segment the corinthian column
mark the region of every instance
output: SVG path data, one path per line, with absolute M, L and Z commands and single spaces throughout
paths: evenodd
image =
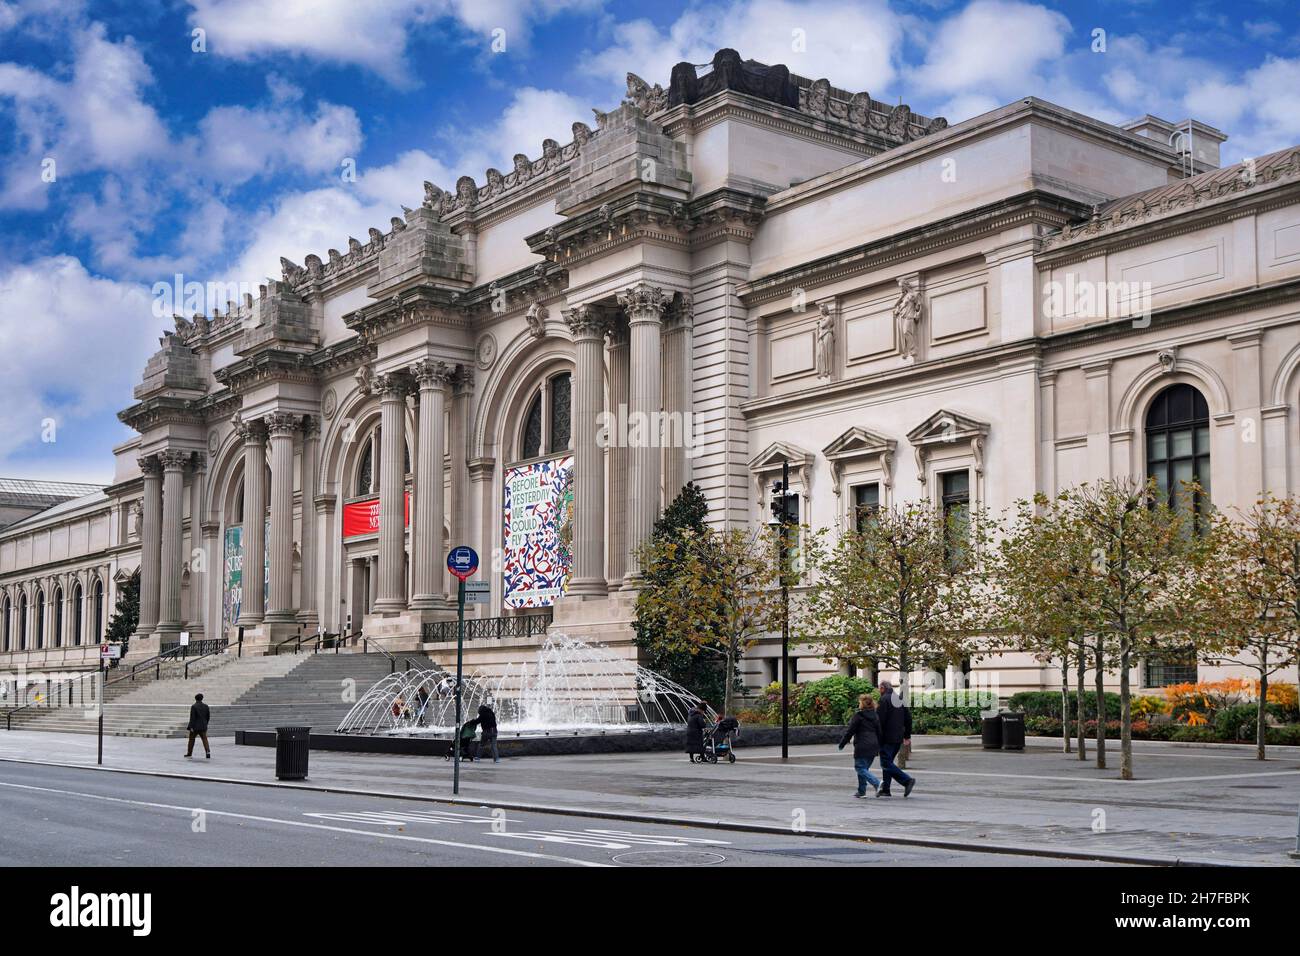
M 609 474 L 608 579 L 610 590 L 619 590 L 626 570 L 627 548 L 627 523 L 628 451 L 626 443 L 620 439 L 609 441 L 607 448 L 607 461 Z M 629 346 L 628 329 L 620 323 L 611 323 L 608 335 L 610 410 L 617 422 L 626 422 L 629 402 Z
M 300 420 L 296 415 L 278 412 L 267 416 L 266 423 L 270 438 L 271 461 L 270 532 L 269 550 L 270 564 L 270 585 L 265 621 L 269 623 L 285 623 L 296 622 L 296 610 L 293 606 L 292 588 L 293 502 L 293 441 Z
M 573 385 L 574 501 L 574 570 L 567 588 L 568 595 L 597 596 L 606 594 L 607 586 L 604 574 L 604 451 L 598 442 L 597 432 L 601 425 L 600 414 L 603 410 L 603 341 L 608 322 L 605 312 L 597 306 L 586 304 L 562 312 L 574 338 L 576 358 Z
M 317 574 L 316 559 L 316 510 L 315 500 L 318 484 L 318 466 L 320 423 L 316 416 L 306 416 L 302 421 L 303 442 L 301 456 L 301 554 L 300 619 L 309 629 L 314 629 L 319 620 L 317 608 L 317 591 L 321 577 Z
M 456 369 L 445 362 L 425 358 L 411 368 L 419 389 L 418 428 L 412 552 L 413 578 L 412 608 L 441 608 L 447 605 L 441 570 L 442 565 L 441 543 L 444 523 L 444 419 L 446 393 Z
M 265 464 L 265 449 L 266 427 L 261 421 L 244 422 L 237 418 L 234 426 L 244 440 L 243 558 L 241 576 L 241 607 L 237 624 L 247 626 L 255 626 L 263 621 L 265 601 L 265 517 L 266 511 Z
M 163 469 L 162 498 L 161 557 L 158 622 L 155 630 L 161 633 L 176 634 L 181 630 L 181 581 L 183 570 L 183 544 L 182 533 L 183 513 L 184 469 L 190 457 L 188 453 L 177 450 L 166 450 L 158 456 Z
M 142 513 L 139 612 L 136 634 L 143 637 L 154 633 L 159 619 L 159 602 L 161 530 L 162 520 L 162 469 L 156 457 L 147 457 L 139 460 L 144 482 Z
M 691 478 L 691 463 L 687 451 L 693 438 L 690 428 L 693 385 L 692 355 L 693 305 L 690 294 L 677 294 L 668 313 L 664 337 L 664 404 L 666 428 L 663 457 L 664 477 L 663 499 L 666 504 L 672 501 Z
M 643 577 L 639 550 L 649 537 L 659 510 L 661 467 L 661 451 L 657 426 L 662 405 L 661 378 L 661 334 L 662 316 L 668 301 L 663 289 L 641 282 L 617 294 L 617 300 L 628 316 L 630 345 L 629 475 L 627 519 L 627 537 L 628 556 L 625 586 L 638 588 Z
M 373 608 L 376 613 L 395 614 L 406 609 L 405 564 L 404 451 L 405 399 L 410 387 L 409 379 L 399 372 L 376 377 L 375 385 L 381 394 L 381 439 L 379 477 L 380 496 L 379 519 L 378 590 Z

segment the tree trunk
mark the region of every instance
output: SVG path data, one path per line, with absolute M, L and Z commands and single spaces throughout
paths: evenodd
M 1086 666 L 1086 645 L 1080 641 L 1077 653 L 1077 659 L 1076 701 L 1078 760 L 1086 760 L 1086 740 L 1084 686 Z
M 723 716 L 731 716 L 733 712 L 734 683 L 732 679 L 735 655 L 735 647 L 734 642 L 728 640 L 725 658 L 725 680 L 724 687 Z
M 1266 759 L 1266 734 L 1265 707 L 1267 698 L 1268 682 L 1268 675 L 1265 669 L 1261 669 L 1261 677 L 1259 685 L 1259 690 L 1257 712 L 1256 738 L 1257 746 L 1257 759 L 1262 761 Z M 1265 645 L 1264 663 L 1267 665 L 1269 647 Z
M 1129 672 L 1131 653 L 1131 641 L 1126 638 L 1120 654 L 1121 752 L 1121 779 L 1133 780 L 1131 725 L 1130 677 Z
M 1104 675 L 1104 636 L 1098 634 L 1095 655 L 1095 683 L 1097 724 L 1096 729 L 1096 766 L 1101 769 L 1106 769 L 1105 736 Z
M 1072 752 L 1068 702 L 1069 680 L 1068 653 L 1062 657 L 1061 668 L 1061 702 L 1063 753 L 1068 753 Z
M 909 654 L 906 649 L 901 649 L 899 658 L 900 670 L 900 682 L 899 693 L 905 707 L 909 698 L 908 691 L 908 681 L 911 663 Z M 901 769 L 906 769 L 907 753 L 906 744 L 900 749 L 895 761 L 896 765 Z

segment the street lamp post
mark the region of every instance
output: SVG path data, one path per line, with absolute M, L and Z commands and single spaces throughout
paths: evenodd
M 787 460 L 782 466 L 782 480 L 773 489 L 772 511 L 779 523 L 778 546 L 779 571 L 782 595 L 781 700 L 782 730 L 782 760 L 788 760 L 789 736 L 789 594 L 787 571 L 788 555 L 789 514 L 787 503 L 789 492 L 789 464 Z

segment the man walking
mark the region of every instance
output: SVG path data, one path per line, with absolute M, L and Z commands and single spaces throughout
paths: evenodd
M 210 709 L 203 701 L 203 693 L 195 694 L 195 702 L 191 707 L 188 728 L 188 747 L 185 756 L 191 758 L 196 736 L 202 740 L 206 758 L 210 759 L 211 755 L 207 732 L 210 719 Z
M 912 723 L 910 711 L 904 704 L 900 696 L 894 692 L 891 681 L 883 680 L 879 684 L 881 698 L 877 710 L 880 726 L 881 751 L 880 756 L 884 783 L 877 792 L 877 797 L 891 797 L 890 786 L 892 778 L 897 780 L 904 786 L 904 797 L 909 796 L 915 785 L 915 779 L 895 765 L 895 758 L 904 745 L 910 745 Z
M 853 715 L 839 744 L 839 749 L 843 750 L 851 738 L 854 743 L 854 766 L 858 782 L 855 797 L 865 797 L 868 783 L 878 793 L 881 782 L 870 772 L 870 766 L 880 751 L 880 726 L 874 699 L 868 694 L 861 694 L 859 698 L 860 709 Z

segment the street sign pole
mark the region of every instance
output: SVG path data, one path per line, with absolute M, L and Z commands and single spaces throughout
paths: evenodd
M 463 669 L 464 615 L 467 579 L 477 571 L 479 563 L 478 556 L 474 550 L 466 546 L 457 546 L 448 553 L 447 563 L 448 571 L 458 579 L 458 627 L 456 681 L 455 686 L 455 720 L 453 748 L 453 795 L 459 795 L 459 784 L 461 752 Z
M 100 683 L 97 702 L 98 712 L 98 728 L 97 732 L 98 740 L 97 764 L 102 766 L 103 760 L 104 701 L 106 682 L 107 661 L 101 659 L 100 670 Z
M 782 723 L 782 760 L 788 760 L 789 738 L 789 600 L 787 572 L 788 554 L 788 514 L 786 498 L 789 492 L 789 464 L 787 460 L 782 467 L 782 484 L 780 542 L 780 566 L 782 598 L 782 701 L 781 707 Z
M 455 722 L 456 728 L 453 791 L 454 796 L 459 794 L 460 755 L 461 741 L 462 707 L 463 654 L 464 632 L 465 588 L 465 582 L 462 578 L 458 584 L 458 617 L 457 662 L 455 693 Z

